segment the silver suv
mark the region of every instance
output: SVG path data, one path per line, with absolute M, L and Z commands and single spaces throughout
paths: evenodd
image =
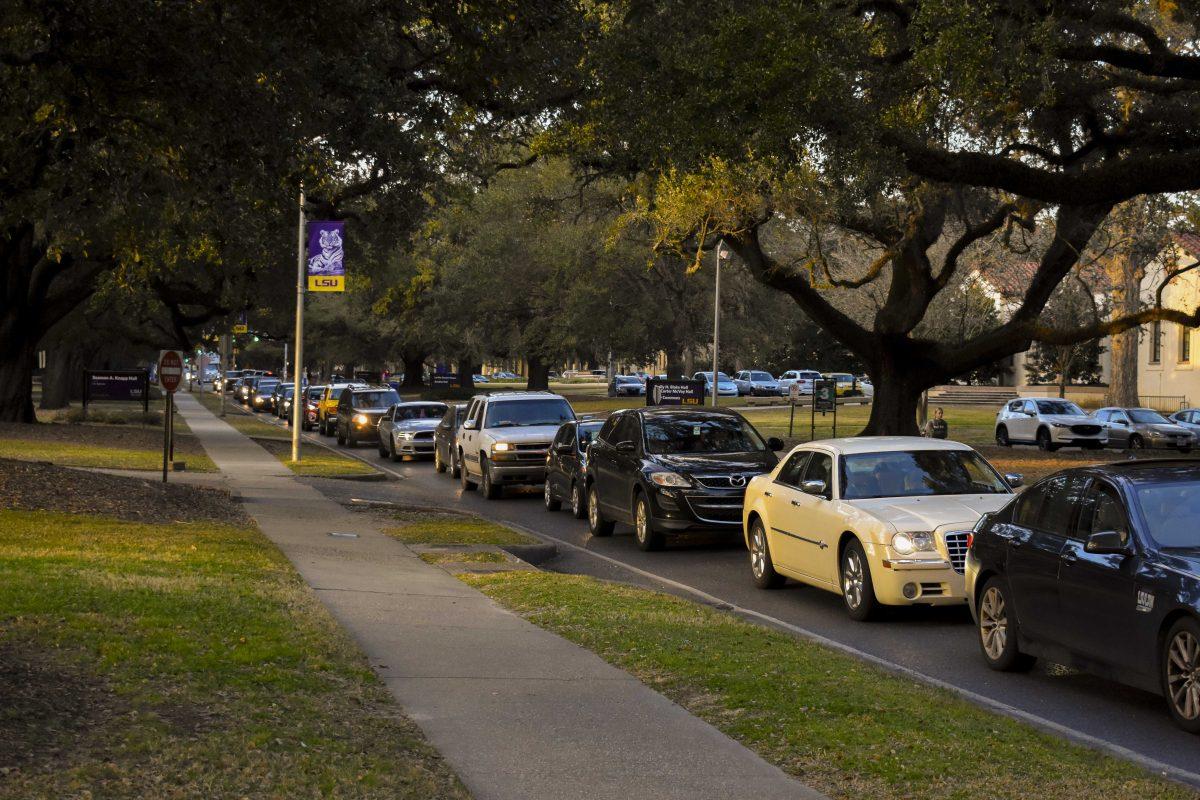
M 998 445 L 1005 446 L 1016 444 L 1036 444 L 1041 450 L 1052 451 L 1064 446 L 1076 446 L 1089 449 L 1100 449 L 1108 443 L 1108 429 L 1106 425 L 1088 414 L 1075 404 L 1065 400 L 1048 398 L 1025 399 L 1012 400 L 1006 403 L 996 416 L 995 438 Z
M 456 439 L 457 454 L 463 490 L 472 490 L 479 484 L 485 497 L 491 499 L 499 498 L 503 484 L 544 485 L 547 450 L 562 423 L 576 420 L 575 412 L 565 398 L 552 393 L 519 391 L 477 396 L 471 400 Z

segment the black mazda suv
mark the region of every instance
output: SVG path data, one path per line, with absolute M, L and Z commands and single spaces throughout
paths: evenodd
M 659 550 L 665 545 L 667 535 L 697 529 L 717 529 L 740 533 L 745 486 L 753 476 L 770 471 L 778 461 L 775 452 L 782 449 L 784 443 L 775 437 L 765 440 L 743 416 L 732 410 L 674 407 L 657 407 L 614 412 L 588 446 L 586 479 L 589 526 L 594 536 L 610 536 L 616 521 L 632 524 L 641 550 Z

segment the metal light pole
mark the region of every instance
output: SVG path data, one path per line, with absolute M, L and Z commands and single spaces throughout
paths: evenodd
M 220 381 L 220 412 L 219 416 L 223 418 L 226 416 L 226 383 L 228 379 L 226 376 L 231 367 L 230 356 L 230 338 L 228 334 L 223 334 L 220 338 L 221 355 L 220 359 L 221 371 L 218 377 Z
M 718 242 L 716 250 L 716 259 L 714 305 L 713 351 L 712 374 L 712 406 L 716 407 L 718 403 L 718 379 L 719 341 L 720 307 L 720 285 L 721 261 L 729 255 L 724 249 L 723 242 Z
M 291 457 L 293 462 L 301 462 L 301 452 L 300 441 L 304 407 L 302 386 L 303 382 L 303 323 L 304 301 L 306 286 L 306 271 L 305 236 L 306 222 L 304 208 L 305 195 L 302 187 L 299 196 L 298 225 L 295 346 L 294 359 L 294 381 L 292 415 L 292 446 Z

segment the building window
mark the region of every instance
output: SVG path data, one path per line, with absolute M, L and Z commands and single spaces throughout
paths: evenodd
M 1162 338 L 1162 330 L 1161 321 L 1155 320 L 1152 324 L 1151 331 L 1150 354 L 1150 363 L 1161 363 Z
M 1179 325 L 1179 346 L 1178 359 L 1180 363 L 1185 363 L 1190 362 L 1191 341 L 1190 330 L 1187 326 Z

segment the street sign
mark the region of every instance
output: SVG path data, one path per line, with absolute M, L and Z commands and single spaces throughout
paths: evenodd
M 232 333 L 235 335 L 240 335 L 247 334 L 249 330 L 247 318 L 245 312 L 240 314 L 238 319 L 232 327 Z
M 829 379 L 820 379 L 814 381 L 814 410 L 824 413 L 835 410 L 836 404 L 836 381 Z
M 647 381 L 646 396 L 646 406 L 667 405 L 703 405 L 705 394 L 705 382 L 689 380 L 669 380 L 652 378 Z
M 181 352 L 176 350 L 162 350 L 160 354 L 158 365 L 158 380 L 160 388 L 167 392 L 172 392 L 176 391 L 183 377 L 183 368 L 184 360 Z
M 798 381 L 793 381 L 789 386 L 789 401 L 793 404 L 797 403 L 800 399 L 800 387 Z

